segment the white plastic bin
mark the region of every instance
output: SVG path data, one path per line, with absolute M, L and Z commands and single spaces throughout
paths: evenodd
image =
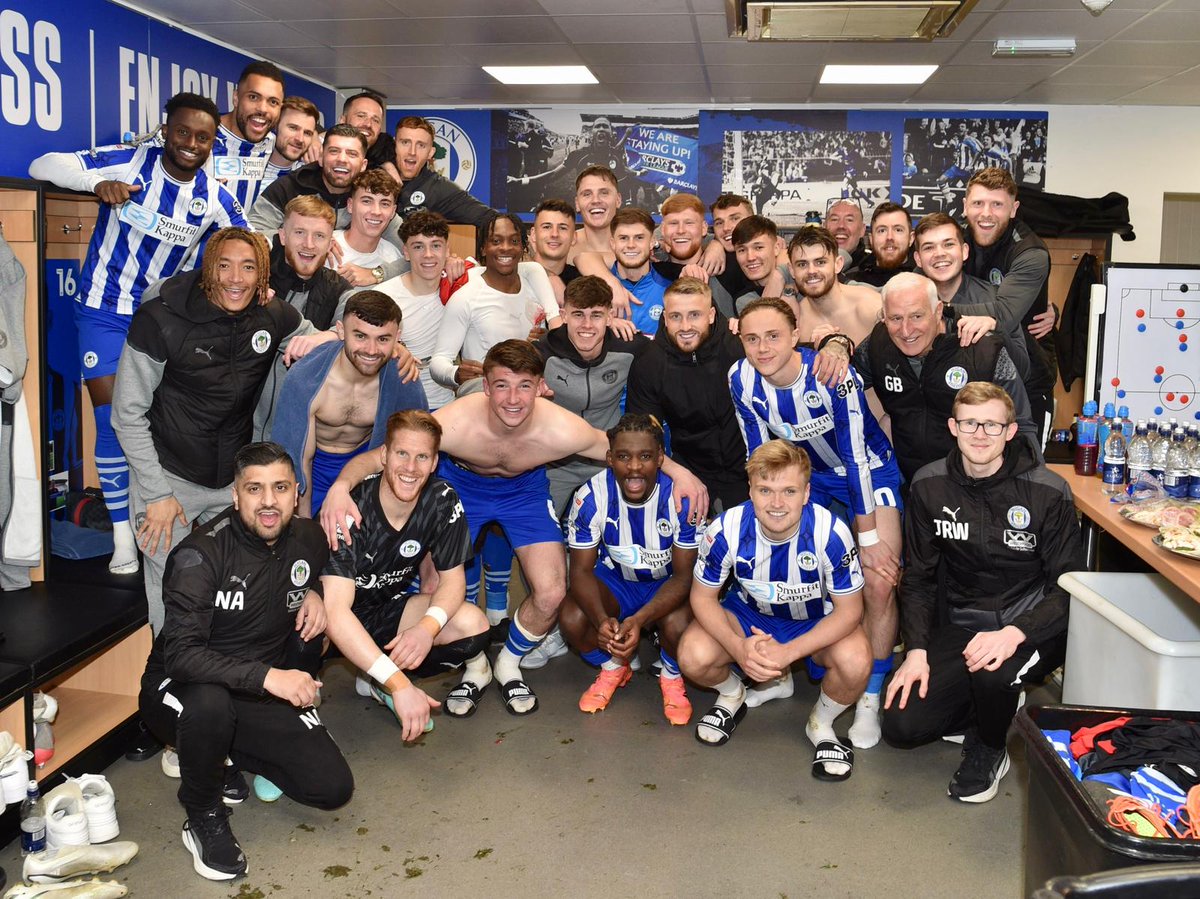
M 1071 572 L 1061 576 L 1058 583 L 1071 594 L 1068 640 L 1062 693 L 1064 704 L 1113 708 L 1200 711 L 1200 604 L 1156 573 Z

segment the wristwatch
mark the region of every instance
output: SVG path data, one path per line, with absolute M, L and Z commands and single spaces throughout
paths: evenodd
M 371 269 L 371 273 L 375 280 L 376 284 L 382 283 L 385 274 L 383 265 L 379 265 Z

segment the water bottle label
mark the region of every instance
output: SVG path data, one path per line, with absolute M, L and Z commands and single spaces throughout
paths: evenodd
M 1165 474 L 1163 481 L 1164 489 L 1168 496 L 1173 498 L 1182 499 L 1187 497 L 1190 486 L 1190 479 L 1185 473 L 1176 471 L 1170 471 Z
M 1190 480 L 1188 494 L 1189 498 L 1193 500 L 1200 500 L 1200 473 L 1192 476 Z
M 1123 485 L 1125 482 L 1125 475 L 1126 467 L 1124 461 L 1110 461 L 1106 460 L 1103 466 L 1103 480 L 1105 484 L 1112 485 Z

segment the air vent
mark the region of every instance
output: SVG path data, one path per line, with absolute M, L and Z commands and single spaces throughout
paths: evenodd
M 861 41 L 928 40 L 949 34 L 978 0 L 764 0 L 733 0 L 739 7 L 734 33 L 753 41 Z

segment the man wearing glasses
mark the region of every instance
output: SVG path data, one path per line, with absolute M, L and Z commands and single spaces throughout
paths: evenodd
M 1046 469 L 1027 440 L 1014 440 L 1017 430 L 1011 396 L 995 384 L 975 380 L 957 394 L 948 426 L 957 443 L 946 458 L 923 468 L 912 481 L 905 524 L 906 567 L 900 586 L 901 626 L 908 654 L 887 687 L 883 727 L 884 738 L 895 745 L 914 746 L 965 730 L 963 758 L 948 787 L 948 795 L 961 802 L 980 803 L 993 799 L 1009 766 L 1005 739 L 1024 687 L 1040 680 L 1064 661 L 1068 611 L 1067 592 L 1057 584 L 1061 574 L 1084 566 L 1084 554 L 1070 487 Z

